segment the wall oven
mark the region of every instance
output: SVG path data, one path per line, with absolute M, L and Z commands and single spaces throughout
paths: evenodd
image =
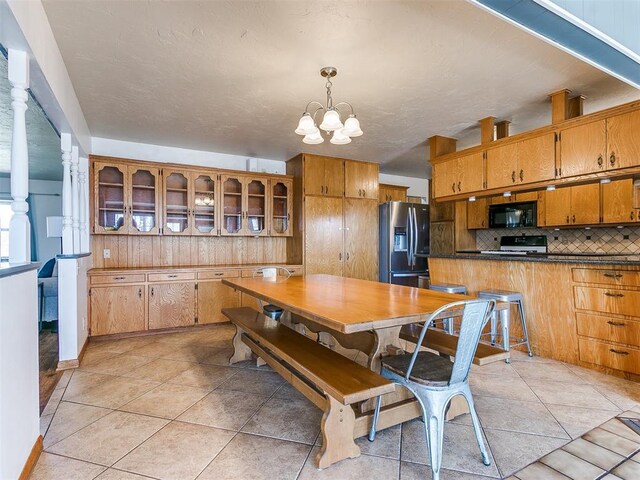
M 521 203 L 499 204 L 489 206 L 489 228 L 525 228 L 537 226 L 537 202 L 523 202 Z

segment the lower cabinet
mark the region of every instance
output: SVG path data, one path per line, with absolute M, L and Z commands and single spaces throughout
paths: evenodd
M 195 324 L 195 283 L 161 283 L 150 285 L 149 302 L 149 329 L 158 329 L 187 326 Z
M 109 286 L 92 287 L 90 291 L 90 327 L 92 335 L 104 335 L 145 330 L 146 285 L 115 285 Z
M 221 312 L 222 308 L 231 308 L 240 306 L 240 293 L 225 285 L 221 281 L 199 282 L 197 288 L 197 316 L 198 324 L 208 324 L 225 322 L 229 320 Z

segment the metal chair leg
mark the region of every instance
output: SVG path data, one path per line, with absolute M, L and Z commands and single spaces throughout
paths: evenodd
M 441 402 L 437 400 L 436 405 L 430 405 L 428 409 L 432 410 L 428 414 L 425 429 L 427 433 L 427 440 L 432 471 L 432 480 L 439 480 L 439 476 L 441 467 L 443 450 L 444 426 L 445 406 L 440 404 Z
M 376 428 L 381 406 L 381 396 L 378 396 L 377 398 L 375 410 L 371 428 L 368 436 L 368 440 L 371 442 L 375 441 Z
M 510 351 L 510 311 L 511 310 L 507 309 L 500 312 L 500 318 L 502 334 L 503 346 L 504 351 Z M 506 358 L 504 363 L 510 363 L 510 359 Z
M 516 303 L 518 303 L 519 312 L 522 326 L 523 334 L 529 357 L 533 356 L 531 349 L 528 335 L 528 331 L 526 321 L 525 314 L 523 306 L 523 302 L 520 300 Z
M 490 330 L 491 334 L 490 335 L 491 345 L 495 345 L 496 338 L 497 334 L 497 315 L 495 311 L 491 314 L 490 321 Z
M 467 385 L 466 391 L 461 392 L 468 404 L 473 426 L 478 446 L 480 450 L 482 458 L 483 464 L 487 466 L 491 464 L 490 458 L 485 445 L 479 420 L 477 413 L 475 409 L 473 398 L 469 389 Z

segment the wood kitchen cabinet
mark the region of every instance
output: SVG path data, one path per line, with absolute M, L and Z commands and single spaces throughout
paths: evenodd
M 90 327 L 91 335 L 102 335 L 140 331 L 146 330 L 146 285 L 116 285 L 92 287 L 90 291 Z
M 190 210 L 191 204 L 190 200 L 193 196 L 193 187 L 191 182 L 189 173 L 184 171 L 167 170 L 163 170 L 163 194 L 165 202 L 163 233 L 166 235 L 191 235 L 192 219 Z
M 292 226 L 293 194 L 293 181 L 290 179 L 276 180 L 272 178 L 269 182 L 270 193 L 271 191 L 269 212 L 270 220 L 270 236 L 291 236 L 293 231 Z
M 606 137 L 607 131 L 606 120 L 602 120 L 580 125 L 560 131 L 560 161 L 561 177 L 570 177 L 588 174 L 603 171 L 607 169 L 606 153 Z
M 379 203 L 383 203 L 395 201 L 406 202 L 407 200 L 407 191 L 409 187 L 400 186 L 383 184 L 379 184 Z
M 437 163 L 433 165 L 433 176 L 434 180 L 433 184 L 435 189 L 434 196 L 438 197 L 442 197 L 482 190 L 484 181 L 484 154 L 482 151 L 472 154 Z
M 244 176 L 234 175 L 221 175 L 220 198 L 221 207 L 222 211 L 221 216 L 222 223 L 221 228 L 221 235 L 226 236 L 244 235 L 247 233 L 244 220 L 245 205 L 244 198 L 246 190 L 245 185 L 246 180 Z
M 607 119 L 607 133 L 608 169 L 614 169 L 625 168 L 640 165 L 640 111 L 634 111 L 632 112 L 611 117 Z
M 159 222 L 160 214 L 160 176 L 158 168 L 95 162 L 94 170 L 93 234 L 121 234 L 154 235 L 158 234 L 160 230 Z
M 218 195 L 219 183 L 217 180 L 217 175 L 204 172 L 193 172 L 191 175 L 193 186 L 193 198 L 191 208 L 191 212 L 193 219 L 191 234 L 199 236 L 214 236 L 218 234 L 218 222 L 219 218 L 218 209 Z
M 338 197 L 342 197 L 344 190 L 344 160 L 336 158 L 305 154 L 303 159 L 305 172 L 304 179 L 304 195 L 316 195 Z
M 149 329 L 156 329 L 186 326 L 195 324 L 195 283 L 187 282 L 173 282 L 171 283 L 163 283 L 151 284 L 149 287 L 149 301 L 148 305 L 149 325 Z
M 592 225 L 600 223 L 600 183 L 582 185 L 569 187 L 559 188 L 553 191 L 549 191 L 545 192 L 545 223 L 546 227 L 553 226 L 582 225 Z
M 198 324 L 206 324 L 227 322 L 228 320 L 221 312 L 222 308 L 232 308 L 240 306 L 240 292 L 233 289 L 223 284 L 221 280 L 201 282 L 197 283 L 197 316 Z
M 374 163 L 345 160 L 344 165 L 344 196 L 350 198 L 354 198 L 377 199 L 379 194 L 378 189 L 378 165 Z
M 367 280 L 378 281 L 378 267 L 378 202 L 374 200 L 362 200 L 345 198 L 344 203 L 344 233 L 343 276 Z
M 267 223 L 268 221 L 267 209 L 268 205 L 268 180 L 264 178 L 254 177 L 245 177 L 245 193 L 244 198 L 245 212 L 244 216 L 245 230 L 250 236 L 267 236 L 269 232 Z
M 467 229 L 481 229 L 488 228 L 488 213 L 489 197 L 477 198 L 474 202 L 467 202 Z
M 311 196 L 305 196 L 305 223 L 304 238 L 305 260 L 305 270 L 307 274 L 322 273 L 334 275 L 342 275 L 343 255 L 343 198 L 326 198 Z
M 614 180 L 609 183 L 601 185 L 602 207 L 602 222 L 606 224 L 620 224 L 640 221 L 640 209 L 634 207 L 634 181 L 631 177 L 626 179 Z

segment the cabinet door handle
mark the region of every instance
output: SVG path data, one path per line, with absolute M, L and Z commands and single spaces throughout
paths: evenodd
M 616 157 L 614 152 L 612 152 L 609 159 L 611 167 L 612 166 L 614 166 L 616 161 Z
M 325 194 L 328 194 L 329 188 L 328 190 L 328 186 L 325 186 Z
M 608 278 L 612 278 L 616 279 L 624 277 L 622 276 L 624 275 L 617 273 L 604 273 L 603 275 Z
M 520 171 L 519 177 L 521 182 L 524 181 L 524 172 L 522 168 Z
M 616 298 L 620 298 L 624 297 L 624 294 L 620 293 L 617 293 L 605 292 L 604 295 L 610 297 Z
M 623 327 L 627 324 L 621 322 L 609 321 L 607 323 L 612 326 L 617 327 Z
M 630 219 L 633 220 L 634 220 L 634 214 L 633 210 L 630 214 Z
M 348 261 L 350 258 L 350 256 L 348 252 L 346 254 L 346 260 Z
M 452 183 L 452 190 L 455 194 L 456 189 L 455 191 L 455 183 L 456 182 Z
M 339 259 L 341 262 L 342 258 L 342 254 L 340 251 L 339 255 Z
M 459 193 L 461 190 L 461 182 L 459 181 L 457 186 L 458 190 Z
M 364 189 L 362 190 L 363 194 L 362 196 L 365 197 L 366 195 L 366 190 Z
M 576 221 L 575 213 L 572 217 L 572 223 L 575 223 Z
M 117 276 L 112 278 L 114 279 L 112 280 L 123 280 L 126 278 L 123 276 Z
M 154 295 L 154 287 L 152 287 L 151 290 L 151 297 L 155 296 Z
M 321 193 L 324 194 L 324 186 L 321 186 Z
M 167 278 L 176 278 L 179 276 L 176 274 L 172 274 L 167 276 L 169 277 Z
M 511 175 L 512 181 L 512 183 L 515 183 L 516 178 L 516 174 L 515 170 L 513 171 L 512 172 L 512 177 Z
M 139 298 L 142 298 L 142 288 L 139 288 L 138 293 Z
M 567 224 L 570 223 L 570 218 L 568 214 L 566 217 L 566 222 Z
M 604 161 L 602 155 L 599 155 L 597 161 L 597 165 L 598 163 L 599 168 L 602 168 Z
M 217 272 L 213 274 L 216 276 L 222 276 L 225 274 L 222 272 Z
M 629 355 L 629 352 L 625 351 L 618 350 L 612 349 L 609 350 L 609 351 L 615 354 L 626 356 Z

